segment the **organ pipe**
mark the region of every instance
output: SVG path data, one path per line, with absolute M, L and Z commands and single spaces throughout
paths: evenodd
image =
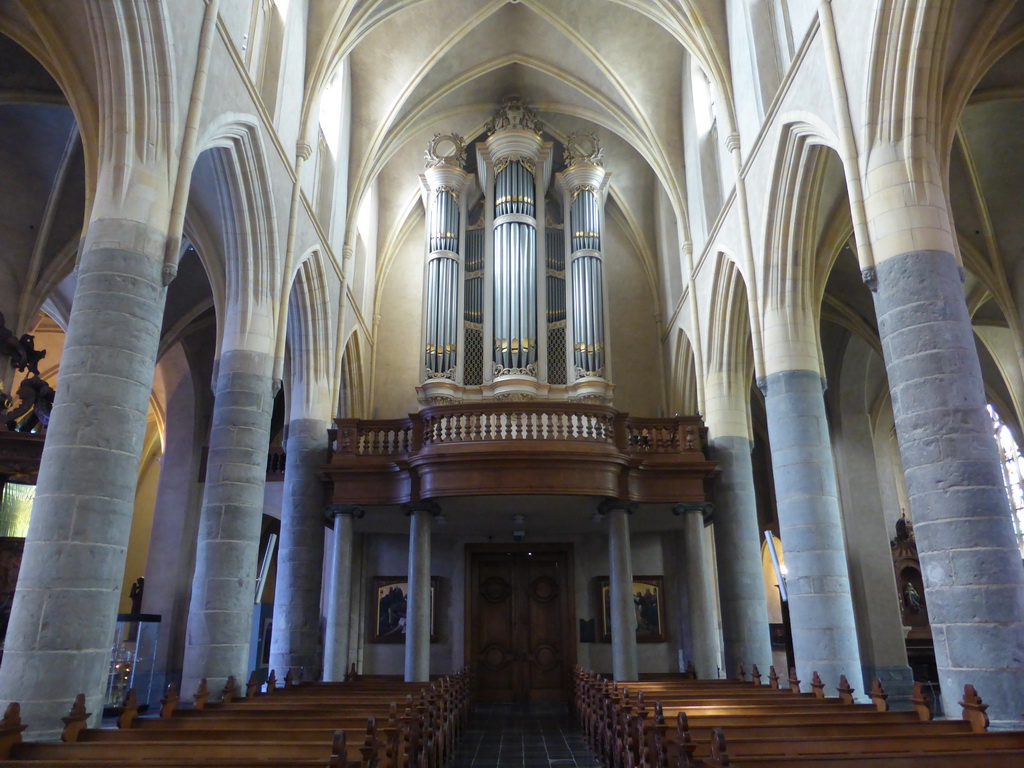
M 456 134 L 437 135 L 432 139 L 427 151 L 428 168 L 424 177 L 428 190 L 427 272 L 425 281 L 424 356 L 426 378 L 454 378 L 458 358 L 459 264 L 461 213 L 461 193 L 469 178 L 462 169 L 465 159 L 465 141 Z
M 494 281 L 494 359 L 498 375 L 504 372 L 536 375 L 537 324 L 537 302 L 536 287 L 537 275 L 536 252 L 535 195 L 536 183 L 531 161 L 521 158 L 499 160 L 499 169 L 495 176 Z
M 602 162 L 603 155 L 596 137 L 592 134 L 574 134 L 567 137 L 565 156 L 567 167 L 562 176 L 569 199 L 569 233 L 573 332 L 572 349 L 576 378 L 605 377 L 605 323 L 603 303 L 603 257 L 602 253 L 600 191 L 605 178 Z
M 461 230 L 470 194 L 463 194 L 470 177 L 463 170 L 466 146 L 458 136 L 435 136 L 427 152 L 424 201 L 428 208 L 424 285 L 423 356 L 426 381 L 441 379 L 423 387 L 423 402 L 459 396 L 452 385 L 495 385 L 494 393 L 514 392 L 537 393 L 539 371 L 548 370 L 548 383 L 568 386 L 570 396 L 601 397 L 609 390 L 606 380 L 606 324 L 603 293 L 602 208 L 607 185 L 599 144 L 593 134 L 574 134 L 565 139 L 565 170 L 560 173 L 562 223 L 539 220 L 545 201 L 550 145 L 545 145 L 536 115 L 517 97 L 508 98 L 487 126 L 488 138 L 478 147 L 484 211 L 476 224 Z M 539 349 L 548 349 L 547 368 L 538 365 Z

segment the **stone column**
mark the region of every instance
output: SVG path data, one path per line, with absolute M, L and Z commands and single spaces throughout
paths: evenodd
M 890 706 L 898 708 L 911 697 L 914 678 L 908 661 L 890 543 L 893 532 L 886 527 L 879 481 L 879 460 L 889 465 L 890 457 L 887 444 L 884 456 L 876 456 L 874 440 L 875 427 L 873 414 L 868 413 L 866 404 L 877 398 L 873 386 L 870 397 L 865 390 L 865 376 L 845 376 L 826 392 L 826 403 L 832 418 L 832 439 L 838 471 L 837 476 L 861 657 L 865 680 L 880 679 L 889 697 Z M 866 342 L 851 343 L 842 362 L 844 370 L 864 371 L 876 353 Z
M 98 726 L 120 594 L 166 292 L 160 277 L 167 233 L 131 220 L 104 220 L 90 222 L 77 271 L 77 281 L 61 366 L 57 397 L 46 439 L 31 520 L 0 671 L 0 705 L 19 700 L 32 739 L 56 739 L 70 702 L 82 691 Z
M 613 678 L 617 681 L 638 679 L 638 667 L 636 643 L 637 621 L 632 586 L 633 578 L 628 515 L 635 511 L 636 503 L 609 499 L 602 503 L 599 509 L 608 522 L 609 550 L 609 578 L 610 624 L 612 644 Z
M 798 677 L 808 681 L 816 670 L 827 686 L 834 687 L 844 673 L 856 689 L 861 681 L 862 671 L 835 476 L 835 469 L 823 397 L 822 380 L 818 370 L 785 370 L 770 374 L 762 384 L 766 395 L 766 406 L 781 539 L 788 572 L 787 583 L 792 636 Z
M 429 680 L 430 664 L 431 561 L 431 521 L 440 511 L 436 502 L 424 500 L 406 506 L 406 512 L 410 519 L 410 543 L 409 550 L 405 656 L 405 682 L 420 682 Z
M 248 678 L 248 658 L 257 573 L 270 423 L 274 397 L 271 379 L 272 356 L 263 352 L 232 350 L 222 352 L 215 390 L 215 399 L 187 631 L 181 694 L 190 697 L 205 676 L 211 691 L 220 691 L 229 675 L 241 682 Z
M 361 507 L 353 505 L 330 505 L 324 513 L 334 521 L 334 539 L 331 589 L 326 608 L 326 629 L 324 663 L 324 680 L 331 682 L 345 681 L 348 672 L 350 652 L 349 644 L 352 611 L 351 588 L 353 572 L 354 519 L 363 517 L 364 512 Z
M 986 703 L 993 726 L 1018 727 L 1024 704 L 1024 576 L 995 444 L 970 317 L 964 300 L 962 280 L 937 163 L 917 157 L 914 163 L 932 182 L 904 178 L 910 164 L 883 148 L 875 152 L 867 180 L 866 201 L 876 269 L 865 270 L 865 280 L 872 289 L 893 405 L 896 427 L 920 557 L 945 712 L 957 714 L 964 684 L 972 683 Z M 904 206 L 893 210 L 891 200 L 902 201 Z
M 142 612 L 161 615 L 156 649 L 155 674 L 149 704 L 154 707 L 169 683 L 177 684 L 180 678 L 200 510 L 201 486 L 198 481 L 202 441 L 197 436 L 206 431 L 198 422 L 203 405 L 194 384 L 194 372 L 189 365 L 184 345 L 178 344 L 162 355 L 158 369 L 168 396 L 165 412 L 174 416 L 166 421 L 163 454 L 146 565 Z
M 320 658 L 320 612 L 324 541 L 324 487 L 318 473 L 327 460 L 327 424 L 323 420 L 308 418 L 293 418 L 288 425 L 285 444 L 286 462 L 271 644 L 270 667 L 277 670 L 302 669 L 301 680 L 311 681 L 319 678 Z
M 772 661 L 767 603 L 761 561 L 761 533 L 759 528 L 751 456 L 749 401 L 749 381 L 744 383 L 723 374 L 712 374 L 707 381 L 706 417 L 710 435 L 709 442 L 711 458 L 719 463 L 719 472 L 712 483 L 715 502 L 714 532 L 724 653 L 724 672 L 727 677 L 736 675 L 740 664 L 749 670 L 754 663 L 766 673 Z
M 710 503 L 679 503 L 673 507 L 674 514 L 682 517 L 684 525 L 683 536 L 684 541 L 686 582 L 688 591 L 689 621 L 692 646 L 692 660 L 698 676 L 702 678 L 715 678 L 717 669 L 718 640 L 711 575 L 709 571 L 704 542 L 705 512 L 709 511 Z

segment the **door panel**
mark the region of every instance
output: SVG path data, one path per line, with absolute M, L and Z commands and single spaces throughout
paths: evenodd
M 478 564 L 479 570 L 476 581 L 476 605 L 471 614 L 476 636 L 481 639 L 474 649 L 474 656 L 480 688 L 494 692 L 493 701 L 513 701 L 518 682 L 516 664 L 513 580 L 514 576 L 512 563 L 490 558 Z
M 556 556 L 528 557 L 523 564 L 526 585 L 524 591 L 526 636 L 524 644 L 525 652 L 526 696 L 528 700 L 560 700 L 563 672 L 563 606 L 564 598 L 559 571 L 560 563 Z
M 479 699 L 487 701 L 555 701 L 564 699 L 575 652 L 572 617 L 573 604 L 569 576 L 569 554 L 565 549 L 542 551 L 536 546 L 519 550 L 471 552 L 469 587 L 469 657 L 476 671 Z

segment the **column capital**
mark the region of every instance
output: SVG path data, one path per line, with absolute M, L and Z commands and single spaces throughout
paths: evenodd
M 878 286 L 877 268 L 873 266 L 862 269 L 861 272 L 862 282 L 873 292 L 877 292 Z
M 178 269 L 178 265 L 175 263 L 165 263 L 162 268 L 161 278 L 163 286 L 167 288 L 177 275 Z
M 338 504 L 331 504 L 324 507 L 324 515 L 327 520 L 332 522 L 337 517 L 341 515 L 350 515 L 357 519 L 363 518 L 365 514 L 365 510 L 360 505 Z
M 625 500 L 616 499 L 609 497 L 600 502 L 598 506 L 598 513 L 604 515 L 615 510 L 620 510 L 628 514 L 633 514 L 638 510 L 639 506 L 637 502 Z
M 700 513 L 705 527 L 713 522 L 714 506 L 712 502 L 702 501 L 704 502 L 681 502 L 674 505 L 672 509 L 674 515 L 681 516 L 690 513 Z
M 441 511 L 440 505 L 433 499 L 424 499 L 416 501 L 410 502 L 402 505 L 402 509 L 406 516 L 411 516 L 415 513 L 420 512 L 428 512 L 433 517 L 439 515 Z

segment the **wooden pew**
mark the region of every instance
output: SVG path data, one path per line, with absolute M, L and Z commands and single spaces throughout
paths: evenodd
M 815 672 L 810 693 L 800 693 L 795 673 L 790 673 L 790 692 L 779 686 L 773 669 L 769 686 L 733 681 L 691 681 L 681 676 L 646 679 L 620 687 L 578 670 L 575 682 L 573 709 L 591 742 L 613 768 L 685 768 L 691 765 L 757 765 L 772 768 L 806 765 L 839 768 L 856 765 L 881 768 L 898 765 L 944 768 L 955 766 L 1024 766 L 1024 732 L 987 733 L 986 706 L 971 686 L 965 687 L 963 721 L 933 722 L 920 686 L 915 686 L 912 712 L 888 712 L 887 696 L 877 680 L 872 687 L 870 705 L 853 705 L 853 693 L 844 677 L 839 686 L 840 699 L 825 699 L 823 683 Z M 658 697 L 653 709 L 645 703 L 653 697 Z M 725 749 L 725 734 L 729 734 L 729 749 Z
M 204 739 L 197 741 L 171 740 L 157 741 L 85 741 L 73 743 L 22 743 L 14 746 L 4 768 L 46 768 L 50 766 L 79 766 L 83 768 L 95 766 L 144 766 L 151 768 L 167 768 L 171 766 L 222 767 L 262 766 L 287 767 L 324 766 L 332 761 L 347 768 L 377 768 L 379 749 L 376 739 L 374 718 L 370 718 L 364 728 L 353 731 L 341 730 L 312 742 L 267 740 L 252 733 L 234 740 Z M 344 751 L 338 752 L 339 744 Z
M 85 711 L 84 696 L 78 696 L 65 720 L 65 743 L 20 743 L 12 735 L 5 765 L 9 768 L 59 766 L 139 766 L 143 768 L 190 766 L 197 768 L 260 766 L 264 768 L 299 768 L 328 765 L 334 768 L 443 768 L 453 755 L 457 732 L 465 725 L 469 704 L 469 680 L 464 672 L 435 682 L 428 687 L 387 681 L 359 684 L 296 683 L 292 674 L 285 674 L 285 685 L 279 688 L 272 673 L 266 694 L 248 688 L 245 698 L 236 698 L 234 680 L 227 681 L 220 702 L 211 703 L 205 680 L 201 683 L 190 706 L 181 706 L 176 690 L 170 687 L 157 716 L 140 717 L 133 692 L 126 699 L 115 729 L 85 729 L 89 714 Z M 395 701 L 404 699 L 401 711 Z

